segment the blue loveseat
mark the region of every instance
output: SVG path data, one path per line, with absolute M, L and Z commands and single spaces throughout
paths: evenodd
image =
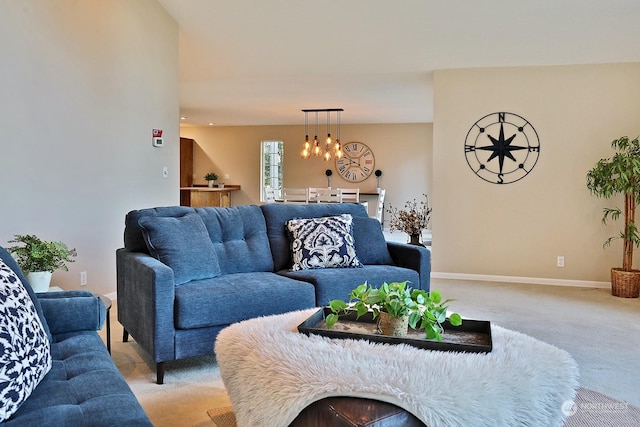
M 2 331 L 0 335 L 0 345 L 3 349 L 1 370 L 0 389 L 2 396 L 2 412 L 4 420 L 0 424 L 7 427 L 24 426 L 151 426 L 150 422 L 131 390 L 114 364 L 102 340 L 96 331 L 102 327 L 106 313 L 105 307 L 100 298 L 87 291 L 69 291 L 35 294 L 14 260 L 4 248 L 0 247 L 0 274 L 2 294 Z M 21 346 L 29 344 L 29 336 L 16 329 L 17 323 L 33 333 L 33 323 L 38 323 L 41 337 L 38 347 L 23 354 Z M 35 368 L 44 375 L 28 393 L 20 389 L 30 379 Z M 38 361 L 51 367 L 47 373 L 46 368 L 29 365 L 35 360 L 34 353 L 42 353 Z M 29 318 L 23 308 L 28 306 L 34 316 Z M 22 295 L 21 301 L 26 304 L 17 305 L 15 295 Z M 27 398 L 18 404 L 18 396 Z M 27 317 L 27 322 L 21 320 L 22 316 Z
M 392 281 L 411 281 L 414 288 L 429 290 L 430 276 L 430 250 L 423 247 L 385 241 L 379 222 L 374 218 L 369 218 L 364 207 L 358 204 L 317 204 L 299 205 L 274 203 L 260 206 L 250 205 L 222 208 L 195 208 L 180 206 L 149 208 L 129 212 L 125 217 L 124 247 L 116 251 L 117 275 L 118 319 L 124 328 L 124 341 L 131 335 L 141 347 L 151 355 L 157 366 L 157 383 L 163 384 L 164 362 L 212 353 L 217 334 L 228 325 L 251 318 L 326 305 L 332 299 L 346 299 L 353 288 L 366 281 L 375 286 Z M 325 218 L 346 215 L 351 227 L 351 237 L 358 260 L 351 268 L 318 268 L 293 270 L 291 231 L 284 225 L 293 218 Z

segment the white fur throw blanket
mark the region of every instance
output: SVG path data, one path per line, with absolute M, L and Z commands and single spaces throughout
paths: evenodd
M 305 407 L 317 400 L 330 396 L 350 396 L 376 399 L 394 404 L 412 413 L 429 427 L 448 426 L 561 426 L 565 418 L 561 409 L 563 402 L 573 399 L 578 385 L 578 366 L 567 352 L 528 336 L 492 325 L 493 349 L 491 353 L 466 353 L 431 351 L 404 345 L 392 345 L 305 335 L 297 332 L 297 326 L 318 310 L 313 309 L 249 320 L 229 326 L 218 335 L 215 348 L 221 375 L 232 403 L 239 427 L 287 427 Z

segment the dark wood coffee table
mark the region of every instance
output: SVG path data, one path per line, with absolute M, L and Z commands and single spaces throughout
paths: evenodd
M 319 400 L 306 407 L 288 427 L 310 427 L 314 426 L 357 427 L 424 427 L 423 423 L 416 417 L 404 409 L 389 403 L 376 400 L 344 396 L 345 397 L 330 397 Z

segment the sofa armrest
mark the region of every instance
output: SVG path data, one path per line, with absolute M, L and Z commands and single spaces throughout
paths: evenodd
M 37 296 L 42 307 L 45 318 L 53 335 L 64 333 L 84 331 L 95 331 L 101 329 L 105 321 L 106 315 L 106 308 L 101 299 L 88 291 L 63 291 L 61 292 L 39 293 Z
M 147 254 L 139 252 L 134 252 L 121 248 L 116 251 L 117 286 L 117 314 L 118 320 L 127 332 L 133 336 L 137 343 L 151 355 L 156 363 L 175 359 L 175 324 L 174 319 L 175 285 L 173 269 Z
M 393 242 L 387 242 L 387 246 L 390 254 L 396 265 L 414 270 L 418 272 L 420 279 L 420 284 L 412 284 L 412 287 L 421 289 L 426 291 L 430 291 L 431 256 L 431 249 L 422 246 Z

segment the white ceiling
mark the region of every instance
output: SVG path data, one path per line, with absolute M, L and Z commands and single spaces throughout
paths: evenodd
M 264 0 L 158 0 L 180 26 L 180 114 L 187 117 L 182 125 L 235 125 L 302 124 L 304 119 L 301 109 L 324 108 L 344 108 L 342 123 L 420 123 L 433 121 L 433 70 L 456 68 L 580 64 L 640 61 L 640 0 Z

